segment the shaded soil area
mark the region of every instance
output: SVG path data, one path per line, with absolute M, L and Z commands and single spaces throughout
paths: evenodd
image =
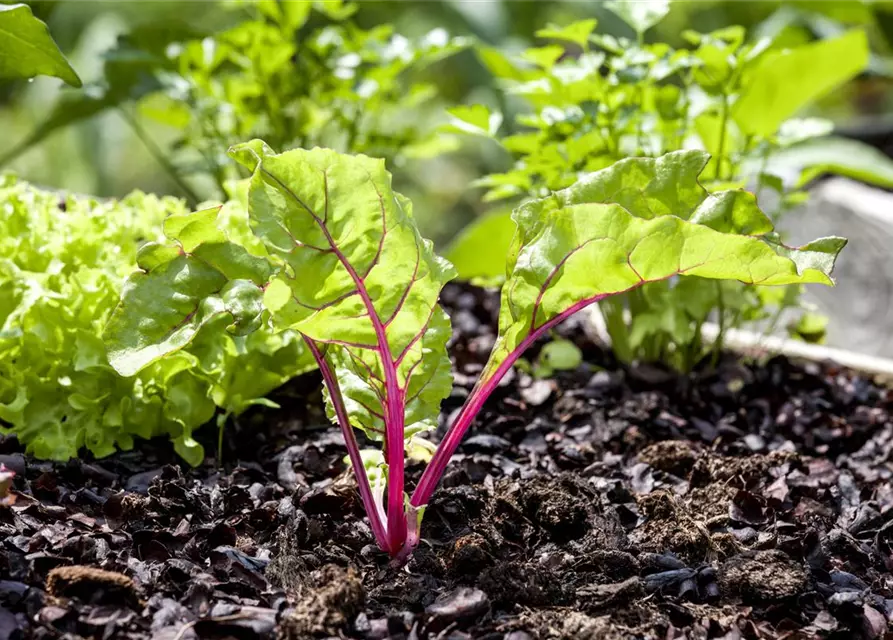
M 893 602 L 893 393 L 847 371 L 775 359 L 755 365 L 728 358 L 715 369 L 680 378 L 649 366 L 622 370 L 572 323 L 560 330 L 583 348 L 586 365 L 541 381 L 516 371 L 493 396 L 455 458 L 425 515 L 422 544 L 406 567 L 395 570 L 373 544 L 337 430 L 326 423 L 316 376 L 298 378 L 274 396 L 284 409 L 258 411 L 228 429 L 222 469 L 211 460 L 198 470 L 181 466 L 165 442 L 149 442 L 106 459 L 50 464 L 25 457 L 15 439 L 0 440 L 0 460 L 17 472 L 15 505 L 0 509 L 0 638 L 318 638 L 407 639 L 846 638 L 892 638 Z M 468 393 L 493 341 L 497 299 L 476 289 L 449 286 L 443 299 L 453 318 L 456 389 L 445 405 L 441 431 Z M 417 480 L 422 467 L 411 466 L 410 481 Z M 209 452 L 217 435 L 208 431 Z

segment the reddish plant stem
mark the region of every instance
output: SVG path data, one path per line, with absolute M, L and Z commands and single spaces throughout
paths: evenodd
M 365 276 L 360 275 L 338 246 L 326 224 L 328 213 L 328 176 L 324 170 L 323 177 L 326 192 L 325 211 L 322 218 L 278 177 L 264 169 L 265 174 L 280 185 L 314 220 L 330 246 L 332 251 L 352 280 L 365 306 L 377 340 L 377 347 L 385 377 L 385 429 L 387 444 L 384 454 L 388 464 L 387 491 L 387 530 L 390 543 L 388 550 L 391 555 L 398 554 L 406 538 L 407 528 L 404 512 L 404 390 L 400 387 L 397 372 L 397 366 L 392 355 L 386 333 L 386 328 L 380 319 L 365 285 Z M 379 253 L 383 245 L 385 229 L 379 243 Z
M 608 293 L 578 302 L 560 314 L 531 331 L 518 347 L 511 352 L 490 377 L 478 382 L 442 441 L 438 446 L 431 460 L 425 469 L 410 501 L 413 506 L 419 507 L 427 504 L 438 484 L 452 456 L 483 405 L 520 356 L 540 337 L 550 329 L 578 311 L 606 297 Z
M 371 488 L 355 435 L 350 425 L 340 388 L 334 373 L 322 354 L 314 340 L 303 334 L 302 336 L 318 365 L 329 393 L 357 481 L 361 498 L 375 538 L 380 548 L 386 552 L 390 552 L 390 543 L 386 529 L 379 516 L 378 508 L 373 497 Z

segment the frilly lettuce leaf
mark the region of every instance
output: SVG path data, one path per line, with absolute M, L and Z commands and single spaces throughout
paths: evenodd
M 194 238 L 202 227 L 180 200 L 135 193 L 120 200 L 100 201 L 39 190 L 11 177 L 0 177 L 0 328 L 0 432 L 15 434 L 37 458 L 65 459 L 78 455 L 83 447 L 99 457 L 134 446 L 134 439 L 169 435 L 178 453 L 192 465 L 203 461 L 204 449 L 191 437 L 194 430 L 211 419 L 218 408 L 233 415 L 258 402 L 280 383 L 312 366 L 298 335 L 259 330 L 244 338 L 225 331 L 233 316 L 224 312 L 186 348 L 156 359 L 131 377 L 122 377 L 111 366 L 100 334 L 115 309 L 127 274 L 133 271 L 138 255 L 147 272 L 172 268 L 163 265 L 182 258 L 178 247 L 159 243 L 165 222 L 170 233 L 178 233 L 196 254 L 212 263 L 222 255 L 196 248 Z M 222 231 L 240 240 L 249 232 L 245 208 L 236 201 L 225 204 L 217 216 Z M 236 287 L 223 291 L 226 301 L 246 307 Z M 143 300 L 150 310 L 166 302 L 147 295 Z M 263 257 L 263 246 L 251 245 L 253 255 Z

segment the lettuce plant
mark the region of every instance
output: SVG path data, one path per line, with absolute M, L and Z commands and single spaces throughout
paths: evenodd
M 508 118 L 479 104 L 451 109 L 449 131 L 496 140 L 513 160 L 508 170 L 483 177 L 476 185 L 486 188 L 484 199 L 490 201 L 543 196 L 576 183 L 581 176 L 631 156 L 659 157 L 672 149 L 701 148 L 712 155 L 702 179 L 709 191 L 748 186 L 754 189 L 773 221 L 804 201 L 803 185 L 818 170 L 850 175 L 889 186 L 890 162 L 879 162 L 869 148 L 854 142 L 830 164 L 823 148 L 837 148 L 830 121 L 800 116 L 812 103 L 862 72 L 869 63 L 866 33 L 856 29 L 823 41 L 787 48 L 768 39 L 749 41 L 743 27 L 729 27 L 707 34 L 684 32 L 685 47 L 675 48 L 663 42 L 647 42 L 644 35 L 672 9 L 669 2 L 618 2 L 607 4 L 635 32 L 635 40 L 598 33 L 595 19 L 538 30 L 541 44 L 513 55 L 479 44 L 476 51 L 502 88 L 505 103 L 521 108 L 504 135 L 499 126 Z M 774 322 L 799 306 L 800 285 L 769 291 L 730 281 L 711 282 L 701 279 L 673 279 L 610 298 L 599 305 L 615 353 L 621 361 L 662 361 L 684 371 L 693 367 L 711 347 L 717 354 L 723 344 L 702 345 L 701 325 L 713 317 L 723 328 L 753 321 Z M 466 233 L 450 254 L 468 259 L 455 264 L 463 276 L 489 278 L 502 276 L 500 260 L 483 260 L 476 243 L 507 245 L 512 234 L 506 207 Z
M 186 346 L 199 326 L 217 319 L 232 332 L 242 333 L 264 325 L 300 333 L 322 374 L 328 414 L 340 426 L 371 528 L 380 547 L 399 560 L 406 558 L 417 542 L 422 515 L 454 451 L 493 391 L 527 348 L 568 317 L 594 303 L 641 288 L 644 284 L 691 277 L 765 285 L 804 283 L 832 284 L 830 273 L 844 239 L 827 237 L 796 248 L 782 246 L 752 194 L 738 189 L 709 194 L 697 181 L 710 158 L 701 151 L 678 151 L 656 158 L 631 158 L 585 176 L 567 188 L 520 206 L 512 215 L 517 229 L 507 260 L 496 344 L 478 381 L 410 495 L 404 483 L 405 460 L 421 432 L 435 427 L 441 401 L 450 393 L 449 318 L 437 302 L 440 290 L 456 272 L 417 231 L 410 201 L 394 191 L 383 161 L 321 149 L 275 152 L 261 140 L 233 146 L 231 155 L 251 171 L 247 210 L 252 231 L 266 248 L 269 260 L 260 260 L 215 228 L 213 212 L 200 211 L 182 216 L 169 234 L 172 245 L 150 249 L 153 260 L 142 263 L 146 271 L 132 275 L 105 331 L 111 365 L 131 374 Z M 380 451 L 362 451 L 354 428 L 382 446 Z
M 193 430 L 211 420 L 218 408 L 226 415 L 237 415 L 253 404 L 269 402 L 263 396 L 305 368 L 308 357 L 296 333 L 258 331 L 247 337 L 234 336 L 214 327 L 193 337 L 190 348 L 156 360 L 134 377 L 123 377 L 110 366 L 100 332 L 117 305 L 125 277 L 133 270 L 140 243 L 157 240 L 162 228 L 172 230 L 189 213 L 181 199 L 134 193 L 122 199 L 102 201 L 41 190 L 9 176 L 0 178 L 0 425 L 0 433 L 14 433 L 35 457 L 64 460 L 77 455 L 84 447 L 98 457 L 133 446 L 135 438 L 170 437 L 177 452 L 193 466 L 205 459 L 203 447 L 192 437 Z M 237 201 L 222 207 L 215 223 L 263 254 L 264 249 L 248 229 L 246 210 Z M 138 253 L 145 262 L 156 243 L 151 242 Z

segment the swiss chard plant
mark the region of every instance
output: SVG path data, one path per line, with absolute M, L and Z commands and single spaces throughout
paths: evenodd
M 833 125 L 824 119 L 799 117 L 803 109 L 863 71 L 870 60 L 865 33 L 856 29 L 830 39 L 786 49 L 768 39 L 748 41 L 744 29 L 731 26 L 708 34 L 683 32 L 688 47 L 676 49 L 662 42 L 647 42 L 646 33 L 670 12 L 671 2 L 617 2 L 606 4 L 630 26 L 634 39 L 598 34 L 594 18 L 536 32 L 543 44 L 512 56 L 485 45 L 477 46 L 478 54 L 503 88 L 507 102 L 522 109 L 503 135 L 503 115 L 479 104 L 451 109 L 449 131 L 496 140 L 515 161 L 507 171 L 486 176 L 477 182 L 490 202 L 545 195 L 576 183 L 581 176 L 631 156 L 657 157 L 676 149 L 699 148 L 712 154 L 701 179 L 709 191 L 746 186 L 756 191 L 766 212 L 774 221 L 807 198 L 802 186 L 818 172 L 832 171 L 889 186 L 893 166 L 871 148 L 845 140 L 846 153 L 830 152 L 843 142 L 829 135 Z M 799 307 L 800 284 L 787 289 L 766 290 L 734 282 L 687 278 L 661 281 L 603 301 L 599 306 L 614 352 L 623 361 L 658 360 L 688 371 L 710 350 L 720 352 L 724 328 L 758 320 L 770 326 Z M 462 276 L 495 279 L 503 275 L 497 252 L 480 252 L 478 244 L 508 246 L 512 231 L 506 207 L 466 232 L 450 251 Z M 716 344 L 703 344 L 701 326 L 712 317 L 721 329 Z
M 630 158 L 586 175 L 568 187 L 519 206 L 512 215 L 517 229 L 506 261 L 497 340 L 480 377 L 410 494 L 403 479 L 407 455 L 418 450 L 419 434 L 436 426 L 441 401 L 450 393 L 452 378 L 447 348 L 450 320 L 437 301 L 442 287 L 456 272 L 417 231 L 410 201 L 394 191 L 383 161 L 321 149 L 275 152 L 261 140 L 233 146 L 230 154 L 251 172 L 247 209 L 252 231 L 266 249 L 267 260 L 231 242 L 213 224 L 214 216 L 205 210 L 182 216 L 168 235 L 172 244 L 148 249 L 150 258 L 125 286 L 120 304 L 105 330 L 111 365 L 130 375 L 187 345 L 198 326 L 219 320 L 218 329 L 241 333 L 266 325 L 300 334 L 323 376 L 328 414 L 341 429 L 377 545 L 400 561 L 406 558 L 418 541 L 422 515 L 453 453 L 487 400 L 526 349 L 571 315 L 593 304 L 676 278 L 703 278 L 719 282 L 738 281 L 756 285 L 831 284 L 830 273 L 845 240 L 827 237 L 797 248 L 782 245 L 751 193 L 737 189 L 709 193 L 698 182 L 710 157 L 702 151 L 676 151 L 657 158 Z M 361 430 L 380 450 L 362 450 L 354 430 Z

